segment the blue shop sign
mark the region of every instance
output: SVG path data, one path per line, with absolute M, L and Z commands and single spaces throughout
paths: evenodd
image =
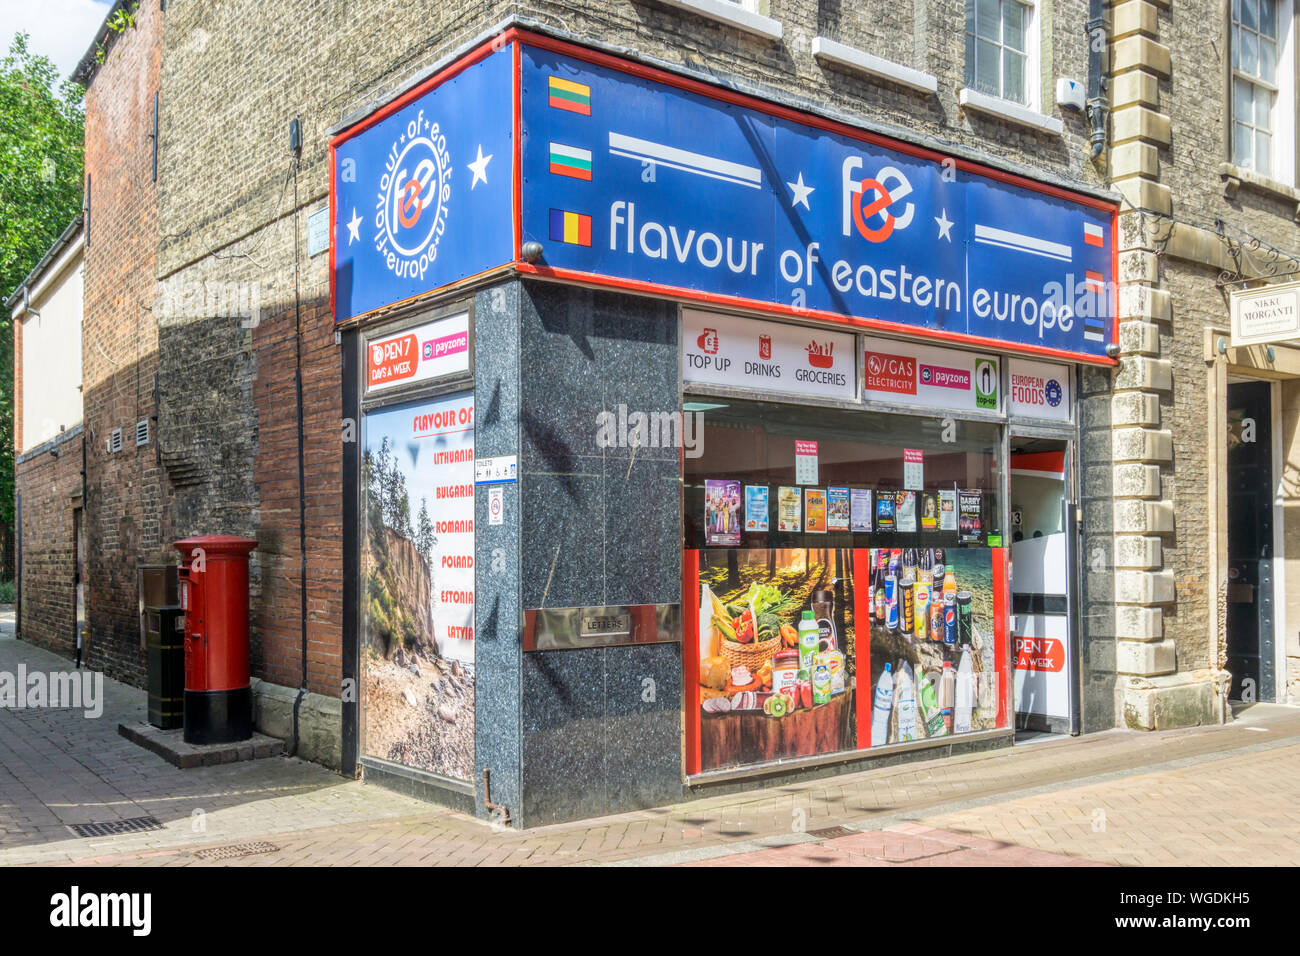
M 1103 361 L 1113 329 L 1113 205 L 814 119 L 606 57 L 592 56 L 599 64 L 559 52 L 525 44 L 522 59 L 522 242 L 540 242 L 544 253 L 535 266 L 520 262 L 521 270 L 708 301 L 845 321 L 867 328 L 903 330 L 939 339 L 1005 345 L 1031 352 Z
M 514 72 L 511 46 L 493 52 L 473 54 L 331 142 L 332 295 L 335 319 L 341 322 L 512 262 L 513 115 Z

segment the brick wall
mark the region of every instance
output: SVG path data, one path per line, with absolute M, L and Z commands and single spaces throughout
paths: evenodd
M 22 638 L 71 657 L 75 648 L 75 580 L 74 509 L 80 505 L 82 452 L 80 428 L 74 428 L 58 439 L 43 444 L 16 466 L 15 489 L 22 500 L 21 531 L 22 569 L 21 614 Z
M 88 664 L 114 677 L 140 684 L 144 675 L 137 610 L 137 564 L 174 560 L 167 528 L 167 489 L 156 456 L 156 435 L 145 445 L 136 447 L 135 423 L 152 418 L 158 343 L 155 270 L 158 226 L 156 188 L 151 178 L 153 98 L 158 88 L 161 16 L 157 2 L 143 2 L 136 13 L 136 26 L 115 39 L 86 93 L 85 166 L 91 193 L 86 235 L 83 340 L 83 396 L 87 434 L 87 545 L 92 559 L 87 562 Z M 115 428 L 123 429 L 122 451 L 108 453 L 105 442 Z

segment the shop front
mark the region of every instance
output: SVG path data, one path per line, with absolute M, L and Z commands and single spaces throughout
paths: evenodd
M 343 583 L 354 626 L 344 645 L 360 694 L 344 711 L 345 733 L 365 774 L 523 826 L 663 803 L 718 787 L 866 763 L 880 753 L 1007 745 L 1018 725 L 1077 731 L 1078 616 L 1074 612 L 1078 370 L 1111 364 L 1114 205 L 1107 198 L 1027 179 L 542 36 L 511 31 L 458 61 L 333 141 L 334 308 L 345 356 L 344 409 L 361 423 L 355 446 L 345 445 L 344 523 L 352 561 Z M 504 115 L 470 107 L 485 100 L 513 105 Z

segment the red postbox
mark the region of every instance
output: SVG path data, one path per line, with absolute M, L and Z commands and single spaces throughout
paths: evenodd
M 256 540 L 228 535 L 201 535 L 177 541 L 173 546 L 182 554 L 179 576 L 181 606 L 185 616 L 184 633 L 185 679 L 183 709 L 183 740 L 194 744 L 225 743 L 250 739 L 252 732 L 249 650 L 249 554 L 256 546 Z

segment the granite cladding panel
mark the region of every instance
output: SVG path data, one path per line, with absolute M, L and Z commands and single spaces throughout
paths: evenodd
M 520 375 L 521 471 L 523 478 L 522 594 L 524 608 L 680 602 L 680 470 L 676 445 L 634 448 L 618 439 L 628 415 L 678 412 L 678 356 L 676 308 L 659 301 L 524 282 L 520 305 Z M 529 653 L 523 660 L 523 794 L 521 823 L 531 826 L 664 803 L 681 797 L 681 644 L 667 644 Z M 602 412 L 609 412 L 616 444 L 597 441 Z
M 488 524 L 488 494 L 475 495 L 475 579 L 476 597 L 475 700 L 476 806 L 481 814 L 484 803 L 482 771 L 490 768 L 493 801 L 511 808 L 519 806 L 521 790 L 520 720 L 521 614 L 519 600 L 520 484 L 504 484 L 504 519 L 501 525 Z M 517 454 L 519 437 L 518 284 L 508 283 L 480 291 L 475 300 L 475 457 Z

